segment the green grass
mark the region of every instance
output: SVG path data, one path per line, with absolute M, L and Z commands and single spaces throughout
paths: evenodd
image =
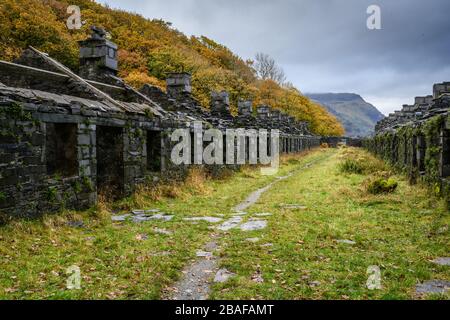
M 266 193 L 249 212 L 270 212 L 275 214 L 269 218 L 269 228 L 248 234 L 233 230 L 223 244 L 221 266 L 238 275 L 231 282 L 214 286 L 213 299 L 403 299 L 424 298 L 415 295 L 414 290 L 417 283 L 431 279 L 450 279 L 449 267 L 436 266 L 428 261 L 438 257 L 450 256 L 448 227 L 449 217 L 441 202 L 429 196 L 426 190 L 418 186 L 409 186 L 403 177 L 396 177 L 400 184 L 396 193 L 376 196 L 368 194 L 363 186 L 366 176 L 340 173 L 339 164 L 349 157 L 345 148 L 330 158 L 277 184 L 275 192 Z M 367 270 L 370 265 L 380 266 L 382 276 L 382 290 L 371 290 L 366 289 Z M 295 203 L 306 206 L 306 210 L 281 208 L 282 203 Z M 258 270 L 262 273 L 263 283 L 252 282 L 252 277 Z M 336 241 L 345 239 L 355 241 L 356 245 L 341 244 Z M 364 151 L 352 149 L 351 153 L 370 158 Z M 253 244 L 244 239 L 259 236 L 261 241 Z M 431 296 L 430 298 L 445 298 L 449 297 Z M 262 246 L 271 243 L 272 247 Z
M 367 176 L 341 173 L 337 166 L 348 150 L 327 149 L 313 152 L 303 157 L 291 157 L 285 160 L 278 176 L 294 172 L 293 177 L 277 182 L 248 212 L 272 212 L 267 229 L 248 233 L 235 230 L 220 234 L 218 240 L 221 247 L 219 263 L 238 275 L 228 283 L 213 286 L 212 298 L 219 299 L 259 298 L 264 299 L 365 299 L 388 299 L 415 298 L 413 290 L 416 283 L 429 279 L 449 279 L 448 267 L 433 266 L 428 260 L 441 256 L 449 256 L 448 216 L 439 202 L 419 186 L 409 186 L 403 177 L 395 177 L 399 184 L 398 190 L 393 194 L 369 195 L 363 186 Z M 171 285 L 182 275 L 181 270 L 195 258 L 195 252 L 203 247 L 213 232 L 206 222 L 195 224 L 182 221 L 186 217 L 221 214 L 230 215 L 233 207 L 244 199 L 253 191 L 277 179 L 270 176 L 261 176 L 258 170 L 245 170 L 225 180 L 208 180 L 205 184 L 206 193 L 191 189 L 178 198 L 163 198 L 157 202 L 145 194 L 122 201 L 114 207 L 157 208 L 176 215 L 171 222 L 112 223 L 104 210 L 65 213 L 45 217 L 40 220 L 15 222 L 0 228 L 0 299 L 158 299 L 164 296 L 164 288 Z M 367 279 L 366 270 L 369 265 L 377 265 L 381 267 L 383 290 L 369 291 L 364 287 Z M 73 265 L 80 266 L 82 279 L 81 290 L 66 290 L 67 268 Z M 82 228 L 67 227 L 66 221 L 80 218 L 86 225 Z M 251 281 L 251 277 L 259 267 L 265 282 L 260 284 Z M 306 210 L 283 209 L 282 203 L 289 204 L 297 203 L 306 206 Z M 160 235 L 153 232 L 155 227 L 168 229 L 173 235 Z M 335 243 L 337 239 L 350 239 L 358 243 L 354 246 Z M 261 243 L 252 244 L 244 240 L 253 237 L 262 237 Z M 317 160 L 312 167 L 300 170 L 305 164 Z M 140 234 L 148 234 L 148 240 L 135 239 Z M 316 287 L 309 286 L 314 281 L 321 282 Z M 261 247 L 266 243 L 272 243 L 273 247 Z M 362 150 L 352 151 L 367 156 Z
M 94 209 L 84 212 L 64 212 L 59 214 L 46 216 L 39 220 L 14 222 L 6 226 L 0 227 L 0 299 L 160 299 L 165 287 L 180 277 L 183 266 L 195 257 L 195 252 L 203 247 L 210 237 L 211 231 L 206 222 L 195 224 L 182 221 L 186 217 L 225 214 L 229 214 L 232 208 L 254 190 L 266 185 L 276 177 L 261 176 L 258 169 L 250 170 L 246 169 L 225 180 L 207 180 L 204 187 L 208 192 L 198 192 L 195 188 L 185 191 L 180 198 L 164 198 L 159 201 L 154 201 L 145 194 L 123 200 L 111 207 L 124 207 L 153 209 L 157 208 L 176 217 L 171 222 L 149 222 L 138 224 L 128 222 L 121 224 L 110 222 L 110 214 Z M 69 275 L 65 271 L 72 265 L 80 266 L 82 279 L 81 290 L 66 290 L 66 281 Z M 85 228 L 75 228 L 67 226 L 67 220 L 83 220 Z M 170 230 L 173 235 L 160 235 L 153 232 L 155 227 Z M 296 163 L 284 165 L 280 171 L 280 175 L 297 167 Z M 140 234 L 147 234 L 150 239 L 141 241 L 135 238 Z M 320 151 L 308 157 L 323 157 Z

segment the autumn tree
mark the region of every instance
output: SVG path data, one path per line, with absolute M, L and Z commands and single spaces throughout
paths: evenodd
M 323 108 L 314 104 L 291 84 L 286 82 L 284 72 L 271 57 L 262 53 L 258 54 L 255 61 L 245 61 L 225 46 L 205 37 L 188 37 L 172 27 L 171 23 L 160 20 L 149 20 L 140 15 L 110 8 L 91 0 L 0 0 L 0 60 L 13 61 L 27 46 L 31 45 L 47 53 L 75 71 L 78 67 L 78 48 L 77 41 L 84 39 L 90 34 L 89 26 L 94 25 L 105 29 L 111 34 L 112 40 L 119 45 L 119 75 L 132 85 L 138 88 L 147 83 L 164 88 L 167 73 L 185 71 L 192 73 L 192 83 L 193 95 L 203 107 L 208 108 L 210 103 L 210 92 L 224 90 L 229 91 L 232 110 L 236 110 L 238 98 L 252 99 L 255 104 L 268 104 L 294 116 L 299 120 L 310 121 L 312 132 L 324 135 L 341 135 L 343 131 L 341 124 Z M 81 10 L 82 20 L 87 22 L 80 30 L 69 30 L 66 26 L 66 20 L 69 16 L 66 10 L 68 5 L 78 5 Z
M 263 80 L 272 80 L 281 85 L 286 81 L 286 77 L 284 72 L 282 68 L 277 65 L 274 59 L 267 54 L 263 53 L 257 53 L 255 57 L 256 62 L 255 65 L 255 69 L 259 78 Z

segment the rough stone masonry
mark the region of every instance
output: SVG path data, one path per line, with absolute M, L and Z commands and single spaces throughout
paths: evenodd
M 422 97 L 416 97 L 414 105 L 403 105 L 402 110 L 396 111 L 377 123 L 375 136 L 364 141 L 364 146 L 371 151 L 381 157 L 399 170 L 406 173 L 409 177 L 411 182 L 422 180 L 431 186 L 434 192 L 439 193 L 448 200 L 450 209 L 450 82 L 444 82 L 433 85 L 433 95 Z
M 35 217 L 47 212 L 56 211 L 63 207 L 81 209 L 95 205 L 99 193 L 111 195 L 117 198 L 129 195 L 140 184 L 170 177 L 187 168 L 173 165 L 170 160 L 170 152 L 173 145 L 169 136 L 174 129 L 187 128 L 193 132 L 193 121 L 200 121 L 204 128 L 217 128 L 224 132 L 227 128 L 280 129 L 280 153 L 295 153 L 318 146 L 322 137 L 311 134 L 307 123 L 298 121 L 268 106 L 257 106 L 255 115 L 251 101 L 239 101 L 238 116 L 232 116 L 227 92 L 212 92 L 210 111 L 203 109 L 191 94 L 191 75 L 186 73 L 167 74 L 167 89 L 165 93 L 159 88 L 146 84 L 139 90 L 132 88 L 117 76 L 117 45 L 105 38 L 105 31 L 92 27 L 92 36 L 80 42 L 80 67 L 77 74 L 49 56 L 31 47 L 25 50 L 14 63 L 0 60 L 0 212 L 13 217 Z

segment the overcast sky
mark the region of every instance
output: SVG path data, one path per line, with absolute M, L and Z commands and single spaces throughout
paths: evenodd
M 349 92 L 358 93 L 386 114 L 400 108 L 402 104 L 412 104 L 414 96 L 431 94 L 433 83 L 450 80 L 450 0 L 250 0 L 97 0 L 102 3 L 108 3 L 111 7 L 139 13 L 148 18 L 159 18 L 173 23 L 173 27 L 188 35 L 204 35 L 225 45 L 245 59 L 254 57 L 257 52 L 263 52 L 273 56 L 286 72 L 289 81 L 305 93 L 330 92 Z M 366 25 L 368 5 L 377 4 L 381 9 L 381 30 L 369 30 Z

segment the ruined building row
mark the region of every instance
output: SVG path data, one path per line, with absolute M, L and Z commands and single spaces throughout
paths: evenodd
M 191 76 L 186 73 L 169 74 L 167 78 L 167 93 L 154 86 L 146 85 L 138 91 L 127 85 L 117 75 L 117 46 L 106 38 L 103 30 L 94 28 L 90 38 L 80 42 L 80 70 L 76 74 L 46 54 L 30 47 L 13 63 L 0 60 L 0 212 L 13 216 L 35 216 L 64 207 L 81 209 L 94 205 L 100 192 L 123 196 L 132 193 L 139 184 L 165 177 L 180 169 L 170 162 L 170 153 L 173 145 L 169 135 L 175 128 L 188 128 L 193 131 L 193 121 L 201 121 L 204 128 L 217 128 L 223 131 L 228 128 L 263 129 L 280 129 L 280 153 L 294 153 L 320 145 L 320 137 L 311 134 L 308 130 L 308 125 L 267 106 L 258 106 L 254 116 L 251 101 L 239 101 L 237 117 L 231 114 L 228 94 L 224 92 L 212 93 L 210 111 L 203 109 L 191 94 Z
M 413 183 L 420 178 L 432 186 L 434 191 L 450 199 L 450 81 L 433 85 L 433 94 L 425 97 L 415 97 L 415 105 L 404 105 L 401 111 L 396 111 L 377 123 L 375 137 L 365 140 L 364 145 L 374 153 L 380 156 L 408 175 Z

